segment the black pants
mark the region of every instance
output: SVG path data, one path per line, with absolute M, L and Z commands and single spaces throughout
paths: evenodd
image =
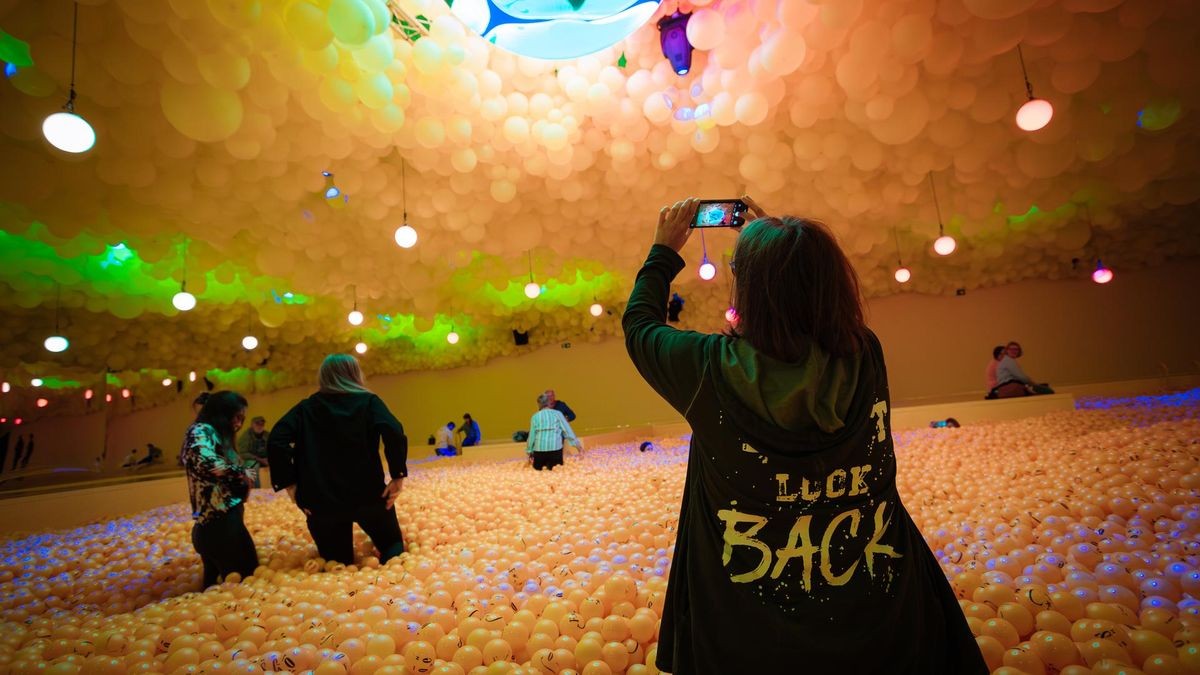
M 554 466 L 563 465 L 563 449 L 552 451 L 532 452 L 533 468 L 540 471 L 544 468 L 552 470 Z
M 402 535 L 394 509 L 388 509 L 381 502 L 378 506 L 360 507 L 350 514 L 344 515 L 321 514 L 315 513 L 307 517 L 307 525 L 321 557 L 328 561 L 336 561 L 347 565 L 354 564 L 353 537 L 353 524 L 358 523 L 380 553 L 380 561 L 384 563 L 405 551 Z
M 192 542 L 203 563 L 203 589 L 213 585 L 222 577 L 235 572 L 244 578 L 253 574 L 258 564 L 257 552 L 251 536 L 244 524 L 244 509 L 241 504 L 222 514 L 211 518 L 207 521 L 194 523 L 192 534 Z

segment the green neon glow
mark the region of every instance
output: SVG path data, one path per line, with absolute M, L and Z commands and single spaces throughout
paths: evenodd
M 43 383 L 40 389 L 57 390 L 78 388 L 82 386 L 80 381 L 75 380 L 65 379 L 49 376 L 42 376 Z
M 1149 131 L 1159 131 L 1164 130 L 1175 124 L 1182 114 L 1182 106 L 1178 100 L 1161 100 L 1152 102 L 1139 111 L 1137 121 L 1138 126 Z
M 52 293 L 56 284 L 67 286 L 84 286 L 89 294 L 109 299 L 106 309 L 119 318 L 132 318 L 146 311 L 166 313 L 172 311 L 171 298 L 180 290 L 181 260 L 171 256 L 150 264 L 125 242 L 109 245 L 86 235 L 67 241 L 58 240 L 48 233 L 43 223 L 34 222 L 24 235 L 0 231 L 0 284 L 24 291 L 35 291 L 26 297 Z M 281 279 L 266 276 L 226 261 L 201 275 L 189 273 L 188 289 L 202 302 L 230 305 L 244 302 L 248 298 L 271 298 L 273 288 L 287 288 L 291 283 Z M 305 304 L 312 299 L 302 294 L 295 293 L 281 301 L 287 304 Z M 50 245 L 47 240 L 61 243 Z
M 0 60 L 14 65 L 20 68 L 30 67 L 34 63 L 31 56 L 29 45 L 25 42 L 16 38 L 0 29 Z

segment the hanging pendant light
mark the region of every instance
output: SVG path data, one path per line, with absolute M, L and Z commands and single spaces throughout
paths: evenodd
M 903 284 L 908 282 L 911 278 L 911 271 L 903 264 L 900 249 L 898 234 L 894 226 L 893 231 L 896 244 L 898 266 L 894 273 L 894 277 L 897 282 Z
M 181 286 L 180 291 L 173 296 L 172 303 L 175 308 L 180 311 L 189 311 L 195 307 L 197 303 L 195 296 L 186 290 L 187 255 L 189 242 L 185 241 L 182 257 L 182 263 Z
M 395 231 L 394 236 L 395 242 L 402 248 L 412 248 L 417 242 L 418 238 L 418 234 L 416 230 L 408 224 L 407 216 L 406 195 L 406 163 L 402 160 L 402 196 L 403 224 Z
M 600 317 L 604 310 L 603 306 L 598 302 L 594 295 L 594 301 L 589 308 L 589 313 L 594 317 Z
M 364 316 L 362 312 L 357 309 L 357 301 L 356 286 L 354 286 L 352 291 L 353 295 L 353 309 L 347 316 L 347 320 L 351 325 L 358 326 L 362 324 L 364 320 Z
M 1018 127 L 1025 131 L 1036 131 L 1046 127 L 1053 117 L 1053 107 L 1048 101 L 1034 97 L 1032 86 L 1029 79 L 1021 48 L 1018 43 L 1017 48 L 1028 100 L 1018 109 L 1015 119 Z
M 368 346 L 365 342 L 359 341 L 354 348 L 356 353 L 361 354 L 359 355 L 365 354 L 368 350 Z
M 451 329 L 446 338 L 449 344 L 454 345 L 458 343 L 460 339 L 459 335 L 456 331 L 454 326 L 452 323 Z
M 74 103 L 76 98 L 75 81 L 75 70 L 77 46 L 78 2 L 74 3 L 72 46 L 71 79 L 68 98 L 61 111 L 52 114 L 45 118 L 42 126 L 43 134 L 49 143 L 62 151 L 76 154 L 86 152 L 94 146 L 96 139 L 95 131 L 84 118 L 75 113 Z
M 700 233 L 702 242 L 702 262 L 698 270 L 698 275 L 702 280 L 709 281 L 715 278 L 717 272 L 716 267 L 707 257 L 706 244 L 703 229 Z
M 933 247 L 937 254 L 943 256 L 948 256 L 956 250 L 957 244 L 956 240 L 951 236 L 945 234 L 936 190 L 931 171 L 928 175 L 939 224 L 939 236 L 935 241 Z
M 60 353 L 69 349 L 69 342 L 67 338 L 61 335 L 60 328 L 61 285 L 56 285 L 55 326 L 53 334 L 44 340 L 44 348 L 48 351 L 54 353 Z
M 534 281 L 532 266 L 532 254 L 530 250 L 528 253 L 529 261 L 529 283 L 525 284 L 524 291 L 525 295 L 530 299 L 536 299 L 541 293 L 541 286 Z
M 1096 263 L 1096 267 L 1092 274 L 1092 279 L 1095 283 L 1103 285 L 1112 281 L 1114 277 L 1114 273 L 1110 268 L 1106 267 L 1100 259 L 1097 259 Z

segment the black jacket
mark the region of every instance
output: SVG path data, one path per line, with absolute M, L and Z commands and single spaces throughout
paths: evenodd
M 897 493 L 887 380 L 881 348 L 873 333 L 858 356 L 834 359 L 813 345 L 806 360 L 790 364 L 770 358 L 738 338 L 677 330 L 664 323 L 670 281 L 685 267 L 682 259 L 668 247 L 654 246 L 639 273 L 623 319 L 628 352 L 645 380 L 687 419 L 693 430 L 674 555 L 663 610 L 656 666 L 675 674 L 752 672 L 986 674 L 986 665 L 940 566 L 907 513 Z
M 379 503 L 386 483 L 378 446 L 382 438 L 390 476 L 394 479 L 406 476 L 407 441 L 402 426 L 379 397 L 372 393 L 341 394 L 318 392 L 294 406 L 271 430 L 268 442 L 268 452 L 273 488 L 278 491 L 295 484 L 297 505 L 316 513 L 333 515 L 350 513 L 359 508 Z

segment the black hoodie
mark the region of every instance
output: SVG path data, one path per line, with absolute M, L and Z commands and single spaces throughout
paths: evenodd
M 982 674 L 988 671 L 950 585 L 897 495 L 886 371 L 880 346 L 872 333 L 860 355 L 833 359 L 814 346 L 802 363 L 784 363 L 759 353 L 743 339 L 676 330 L 664 322 L 670 283 L 685 264 L 671 248 L 655 245 L 639 273 L 623 318 L 628 352 L 645 380 L 687 419 L 693 430 L 675 550 L 664 604 L 656 666 L 676 674 L 748 672 Z
M 386 483 L 379 453 L 379 445 L 382 438 L 390 475 L 393 479 L 406 476 L 407 441 L 402 426 L 379 397 L 372 393 L 337 393 L 317 392 L 294 406 L 271 430 L 268 442 L 268 455 L 273 488 L 278 491 L 296 484 L 296 501 L 298 506 L 323 515 L 350 515 L 360 508 L 382 503 L 382 494 Z

